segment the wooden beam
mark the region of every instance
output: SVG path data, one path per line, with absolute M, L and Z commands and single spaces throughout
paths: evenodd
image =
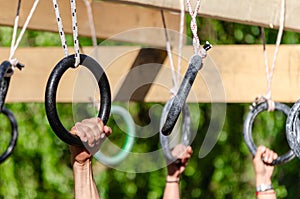
M 148 93 L 152 85 L 151 82 L 154 82 L 155 79 L 162 67 L 164 62 L 167 57 L 167 51 L 162 49 L 154 48 L 142 48 L 136 57 L 136 59 L 130 69 L 131 72 L 127 74 L 116 96 L 115 96 L 114 100 L 121 101 L 131 100 L 136 101 L 143 101 Z M 142 83 L 142 87 L 138 86 L 139 83 Z
M 222 20 L 227 21 L 259 26 L 270 27 L 279 27 L 279 21 L 281 0 L 269 0 L 265 1 L 257 0 L 240 0 L 238 1 L 234 0 L 201 0 L 201 5 L 200 9 L 198 13 L 200 16 Z M 296 0 L 290 0 L 286 2 L 285 10 L 286 8 L 285 21 L 285 30 L 300 32 L 300 25 L 298 21 L 300 17 L 300 12 L 298 11 L 300 8 L 300 1 Z M 179 11 L 179 1 L 169 0 L 159 1 L 161 0 L 112 0 L 110 1 L 117 2 L 115 1 L 126 4 L 136 4 L 145 6 L 150 7 L 154 7 L 160 9 L 166 9 L 175 11 Z M 191 0 L 192 4 L 195 6 L 197 0 Z
M 215 46 L 208 52 L 209 56 L 205 60 L 204 66 L 199 72 L 191 90 L 188 100 L 190 102 L 252 102 L 256 96 L 265 94 L 267 82 L 266 79 L 262 49 L 261 45 L 225 45 L 223 46 Z M 16 55 L 21 62 L 25 64 L 25 68 L 21 71 L 15 70 L 15 73 L 12 77 L 6 102 L 43 102 L 46 82 L 51 71 L 57 62 L 64 56 L 61 48 L 21 48 L 17 50 Z M 299 92 L 300 88 L 299 72 L 300 70 L 300 45 L 281 45 L 279 51 L 272 83 L 272 95 L 274 100 L 284 102 L 294 102 L 300 98 Z M 134 46 L 129 47 L 123 46 L 116 47 L 99 47 L 99 62 L 105 69 L 109 79 L 111 87 L 113 99 L 125 101 L 131 100 L 129 95 L 127 99 L 115 98 L 120 93 L 125 92 L 123 85 L 137 58 L 137 56 L 141 51 L 140 47 Z M 59 87 L 58 102 L 88 101 L 91 96 L 96 90 L 91 77 L 81 72 L 83 70 L 70 70 L 64 75 Z M 165 102 L 169 99 L 172 86 L 172 78 L 168 59 L 166 59 L 157 74 L 150 89 L 147 87 L 147 92 L 140 101 L 151 102 Z M 183 60 L 181 74 L 183 77 L 189 59 L 193 53 L 192 47 L 186 46 L 183 50 Z M 139 81 L 131 82 L 136 89 L 143 89 L 142 87 L 149 83 L 141 80 L 140 76 L 138 76 Z M 147 65 L 143 65 L 134 67 L 138 75 L 149 69 L 153 65 Z M 0 48 L 0 60 L 7 59 L 9 52 L 9 48 Z M 267 45 L 269 60 L 273 57 L 274 45 Z M 75 90 L 89 90 L 92 94 L 80 95 L 73 94 L 80 92 Z M 84 48 L 84 52 L 93 56 L 93 48 Z M 176 52 L 173 55 L 176 67 Z
M 165 46 L 165 38 L 162 31 L 148 33 L 150 31 L 138 31 L 135 29 L 150 28 L 163 28 L 160 10 L 147 8 L 139 6 L 132 6 L 121 4 L 99 1 L 101 2 L 92 2 L 92 7 L 96 33 L 98 38 L 130 42 L 137 44 L 150 44 L 156 46 Z M 57 24 L 52 1 L 46 0 L 41 0 L 32 18 L 28 27 L 30 29 L 53 32 L 57 32 Z M 14 22 L 17 5 L 17 1 L 0 0 L 1 10 L 0 21 L 0 25 L 5 26 L 13 26 Z M 89 23 L 85 3 L 81 0 L 77 2 L 77 12 L 79 31 L 79 36 L 91 36 Z M 65 32 L 71 34 L 72 32 L 71 17 L 69 1 L 63 0 L 65 1 L 59 1 L 59 6 Z M 178 30 L 179 24 L 179 15 L 171 12 L 165 12 L 165 16 L 168 29 L 173 30 Z M 21 3 L 20 20 L 19 25 L 22 26 L 30 10 L 34 0 L 26 0 Z M 178 38 L 172 37 L 169 38 L 173 41 Z M 151 37 L 152 41 L 149 41 L 149 37 Z M 59 37 L 58 32 L 57 35 Z

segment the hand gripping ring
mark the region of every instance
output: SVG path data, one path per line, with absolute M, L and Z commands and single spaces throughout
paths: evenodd
M 70 55 L 62 59 L 55 67 L 51 73 L 48 80 L 46 88 L 45 98 L 45 102 L 46 114 L 51 127 L 55 133 L 60 139 L 68 144 L 72 145 L 76 145 L 83 146 L 83 144 L 80 139 L 80 138 L 74 135 L 70 134 L 68 130 L 65 129 L 58 116 L 56 105 L 56 94 L 59 82 L 62 76 L 67 69 L 71 68 L 75 68 L 75 59 L 74 55 Z M 97 61 L 90 57 L 84 54 L 80 54 L 80 64 L 88 68 L 92 73 L 97 81 L 100 92 L 100 107 L 98 115 L 102 120 L 105 125 L 109 117 L 111 105 L 111 95 L 109 83 L 106 75 L 104 71 Z
M 191 59 L 189 65 L 179 89 L 176 95 L 172 101 L 172 104 L 168 112 L 167 118 L 161 129 L 161 132 L 165 135 L 169 135 L 172 131 L 175 125 L 181 111 L 185 103 L 190 90 L 198 72 L 202 67 L 203 66 L 202 62 L 202 58 L 198 55 L 194 55 Z
M 190 114 L 189 109 L 186 103 L 185 102 L 184 107 L 182 110 L 183 118 L 182 129 L 182 133 L 181 142 L 186 146 L 190 145 L 191 134 L 190 129 Z M 171 150 L 169 143 L 169 139 L 167 135 L 166 137 L 160 130 L 160 142 L 165 159 L 166 159 L 168 164 L 173 163 L 171 162 L 176 162 L 176 164 L 180 164 L 180 163 L 177 159 L 177 158 L 172 155 Z M 166 114 L 169 110 L 171 106 L 173 103 L 174 97 L 167 102 L 163 109 L 161 118 L 160 123 L 160 125 L 164 124 L 166 119 L 167 119 Z
M 136 133 L 134 121 L 128 111 L 124 108 L 120 106 L 115 106 L 113 105 L 111 109 L 111 113 L 120 115 L 124 120 L 126 124 L 126 133 L 127 135 L 125 143 L 119 153 L 111 157 L 105 155 L 100 151 L 97 152 L 94 156 L 98 161 L 105 164 L 106 165 L 116 165 L 123 161 L 129 154 L 134 144 L 135 135 Z
M 289 145 L 292 150 L 299 160 L 300 158 L 300 144 L 299 131 L 300 133 L 299 118 L 300 104 L 300 100 L 298 100 L 292 107 L 288 116 L 286 124 L 286 135 L 288 142 Z
M 8 118 L 10 122 L 11 128 L 11 139 L 8 147 L 4 153 L 0 156 L 0 163 L 1 163 L 8 158 L 11 154 L 16 145 L 17 140 L 18 136 L 18 128 L 17 121 L 15 117 L 12 112 L 7 109 L 4 106 L 1 113 L 5 114 Z
M 244 122 L 243 130 L 244 138 L 245 142 L 253 156 L 255 156 L 257 150 L 257 146 L 254 143 L 252 136 L 252 128 L 255 117 L 261 112 L 268 109 L 268 105 L 266 101 L 262 103 L 258 104 L 248 113 L 246 118 Z M 289 161 L 295 157 L 293 151 L 289 150 L 288 152 L 281 156 L 280 156 L 270 164 L 275 165 L 276 165 L 288 162 Z M 275 102 L 275 109 L 281 111 L 287 115 L 288 115 L 290 110 L 289 107 L 284 104 L 278 103 L 280 102 Z

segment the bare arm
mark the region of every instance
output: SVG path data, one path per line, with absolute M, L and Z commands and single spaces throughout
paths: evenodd
M 261 187 L 267 187 L 272 185 L 272 181 L 271 180 L 274 169 L 274 166 L 270 164 L 274 160 L 279 156 L 276 153 L 269 149 L 263 146 L 259 146 L 261 147 L 258 147 L 256 155 L 253 160 L 254 167 L 256 178 L 256 185 L 258 188 Z M 258 199 L 276 199 L 276 194 L 273 188 L 267 188 L 267 190 L 263 191 L 256 192 L 257 196 Z M 262 159 L 263 157 L 264 161 L 263 163 Z
M 180 190 L 179 183 L 181 174 L 183 173 L 187 165 L 192 153 L 192 148 L 189 146 L 187 147 L 181 144 L 178 145 L 177 144 L 173 150 L 172 149 L 172 154 L 173 156 L 178 158 L 181 162 L 179 165 L 174 163 L 171 164 L 167 166 L 168 174 L 166 178 L 166 185 L 165 187 L 163 199 L 180 199 Z
M 92 169 L 92 156 L 99 150 L 101 143 L 105 137 L 111 135 L 111 129 L 103 124 L 100 118 L 92 118 L 90 119 L 86 119 L 80 122 L 76 123 L 74 127 L 72 127 L 70 133 L 79 136 L 83 143 L 84 143 L 84 147 L 78 146 L 69 146 L 71 154 L 71 162 L 73 170 L 74 180 L 75 185 L 74 190 L 75 199 L 100 199 L 98 191 L 94 181 Z

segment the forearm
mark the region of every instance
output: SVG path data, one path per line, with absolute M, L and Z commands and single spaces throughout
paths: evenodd
M 178 178 L 171 176 L 167 176 L 165 190 L 164 189 L 164 194 L 163 199 L 180 199 L 180 191 L 179 182 L 179 178 Z
M 87 161 L 83 163 L 79 163 L 75 161 L 73 164 L 73 172 L 75 184 L 75 189 L 74 193 L 75 195 L 75 199 L 100 199 L 100 197 L 96 186 L 93 177 L 91 160 L 87 160 Z

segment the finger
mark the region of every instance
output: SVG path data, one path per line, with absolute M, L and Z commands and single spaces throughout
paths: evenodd
M 91 118 L 83 120 L 81 123 L 87 126 L 97 132 L 97 131 L 101 131 L 102 133 L 103 129 L 103 125 L 104 126 L 100 118 L 96 117 L 95 118 Z
M 272 162 L 278 158 L 277 152 L 276 154 L 274 151 L 270 150 L 270 162 Z
M 94 137 L 94 141 L 97 142 L 97 140 L 99 140 L 104 137 L 103 133 L 103 129 L 104 129 L 102 120 L 100 118 L 96 117 L 97 118 L 92 118 L 84 120 L 81 122 L 84 123 L 88 128 L 89 126 L 89 129 L 88 134 L 89 134 Z
M 273 159 L 273 155 L 274 155 L 273 151 L 269 149 L 266 149 L 266 151 L 264 161 L 269 164 L 272 163 Z
M 191 146 L 187 146 L 187 151 L 190 155 L 194 152 L 193 151 Z
M 182 161 L 185 163 L 187 163 L 191 157 L 191 150 L 188 149 L 190 148 L 187 148 L 182 155 Z
M 183 158 L 185 159 L 181 159 L 182 164 L 185 166 L 188 164 L 189 158 Z
M 97 121 L 99 122 L 101 126 L 104 126 L 104 124 L 101 118 L 97 117 Z
M 79 128 L 81 132 L 83 132 L 85 136 L 88 139 L 84 142 L 87 142 L 89 146 L 89 147 L 93 147 L 94 146 L 95 138 L 92 132 L 92 130 L 89 126 L 81 124 L 79 124 L 78 127 Z
M 73 135 L 76 135 L 80 138 L 82 142 L 87 142 L 88 140 L 86 133 L 82 127 L 83 126 L 79 123 L 76 123 L 74 127 L 72 129 L 74 130 L 70 130 L 75 134 Z
M 257 153 L 260 157 L 263 153 L 265 153 L 267 149 L 265 146 L 259 146 L 257 149 Z
M 91 130 L 91 134 L 94 136 L 94 140 L 97 141 L 99 141 L 101 138 L 101 134 L 103 134 L 103 124 L 99 123 L 98 120 L 99 119 L 95 120 L 95 122 L 91 127 L 90 125 Z
M 268 163 L 269 155 L 269 151 L 267 148 L 263 154 L 262 153 L 262 158 L 264 162 Z
M 181 175 L 183 173 L 186 167 L 187 166 L 181 166 L 180 169 L 179 173 L 180 172 Z
M 257 151 L 254 158 L 256 160 L 261 160 L 261 157 L 262 159 L 264 152 L 265 154 L 266 148 L 265 146 L 264 146 L 259 146 L 257 149 Z
M 77 131 L 75 126 L 73 126 L 70 131 L 71 134 L 76 135 L 76 131 Z
M 90 118 L 92 119 L 88 119 L 84 120 L 76 125 L 79 130 L 80 128 L 80 131 L 84 132 L 86 138 L 85 142 L 87 142 L 89 147 L 91 148 L 94 147 L 97 142 L 100 141 L 101 137 L 102 130 L 101 126 L 98 121 L 97 118 Z
M 112 133 L 112 129 L 110 127 L 106 126 L 104 126 L 103 130 L 105 134 L 107 137 L 111 135 Z
M 97 117 L 97 124 L 99 125 L 97 125 L 100 130 L 99 136 L 99 140 L 100 139 L 102 140 L 101 143 L 103 142 L 103 138 L 104 140 L 106 135 L 107 138 L 111 133 L 112 131 L 110 127 L 106 126 L 104 126 L 103 121 L 102 122 L 101 118 Z
M 268 152 L 268 163 L 271 163 L 273 160 L 273 152 L 274 151 L 270 150 Z

